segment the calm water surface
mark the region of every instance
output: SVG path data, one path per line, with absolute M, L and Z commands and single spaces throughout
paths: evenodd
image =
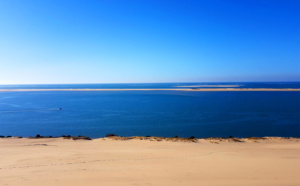
M 47 135 L 57 136 L 66 135 L 84 135 L 92 137 L 102 137 L 109 133 L 113 133 L 124 136 L 143 136 L 147 135 L 171 137 L 177 135 L 181 137 L 193 136 L 198 137 L 221 136 L 227 137 L 231 135 L 239 137 L 256 136 L 291 136 L 300 137 L 300 92 L 196 92 L 174 91 L 136 91 L 128 92 L 124 91 L 92 92 L 69 92 L 0 92 L 0 135 L 24 136 Z M 203 85 L 203 83 L 196 83 L 182 84 L 103 84 L 69 85 L 2 85 L 0 88 L 174 88 L 174 86 L 193 85 Z M 242 88 L 300 88 L 300 83 L 234 83 L 243 86 Z M 228 85 L 233 83 L 223 83 Z

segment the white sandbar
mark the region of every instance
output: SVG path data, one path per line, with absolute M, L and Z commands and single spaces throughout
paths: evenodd
M 156 89 L 158 88 L 154 88 L 152 89 L 0 89 L 0 92 L 25 92 L 48 91 L 300 91 L 300 89 L 298 88 L 285 88 L 281 89 L 275 88 L 204 88 L 184 89 L 176 89 L 172 88 L 170 89 L 162 88 Z

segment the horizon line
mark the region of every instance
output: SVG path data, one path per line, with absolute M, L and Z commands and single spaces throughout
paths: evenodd
M 67 85 L 74 84 L 72 85 L 91 84 L 159 84 L 176 83 L 300 83 L 300 81 L 193 81 L 191 82 L 126 82 L 108 83 L 19 83 L 13 84 L 15 83 L 9 84 L 0 84 L 1 85 Z

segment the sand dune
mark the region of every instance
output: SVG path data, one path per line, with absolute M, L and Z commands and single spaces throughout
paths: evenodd
M 71 140 L 59 138 L 51 139 L 47 138 L 41 139 L 5 139 L 0 139 L 0 175 L 1 185 L 70 185 L 74 186 L 79 185 L 162 185 L 166 186 L 189 185 L 195 186 L 204 185 L 229 185 L 234 186 L 251 185 L 300 185 L 300 139 L 269 138 L 263 139 L 214 139 L 201 139 L 196 142 L 175 142 L 163 140 L 141 140 L 137 138 L 129 140 L 120 139 L 116 140 L 106 138 L 90 140 Z

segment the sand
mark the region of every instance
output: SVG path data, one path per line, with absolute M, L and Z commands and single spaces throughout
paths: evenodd
M 184 89 L 177 88 L 165 89 L 157 89 L 153 88 L 155 89 L 0 89 L 0 92 L 28 92 L 47 91 L 206 91 L 204 92 L 209 91 L 300 91 L 300 89 L 292 88 L 277 89 L 275 88 L 204 88 Z
M 222 88 L 226 87 L 224 88 L 228 87 L 226 88 L 230 87 L 228 88 L 233 87 L 240 87 L 240 85 L 186 85 L 184 86 L 174 86 L 177 87 L 189 87 L 193 88 L 198 87 L 224 87 Z
M 1 138 L 0 143 L 0 185 L 9 185 L 54 186 L 99 185 L 112 186 L 117 185 L 134 186 L 138 185 L 179 186 L 197 186 L 201 185 L 212 186 L 219 186 L 223 185 L 238 186 L 242 185 L 251 186 L 271 185 L 276 186 L 300 185 L 300 139 L 285 139 L 279 138 L 230 140 L 210 139 L 201 139 L 196 142 L 188 142 L 156 141 L 134 139 L 128 140 L 116 140 L 105 138 L 90 140 L 71 140 L 59 138 L 27 139 Z

